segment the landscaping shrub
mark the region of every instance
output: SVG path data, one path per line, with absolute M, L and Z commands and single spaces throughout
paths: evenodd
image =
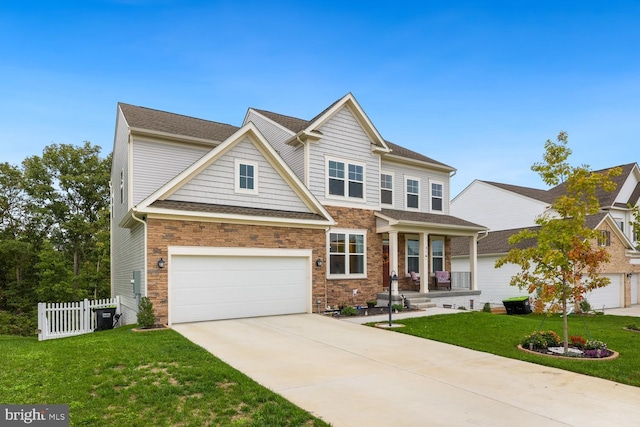
M 153 309 L 153 304 L 148 297 L 142 297 L 140 301 L 139 308 L 137 315 L 137 321 L 141 328 L 152 328 L 155 324 L 155 317 Z
M 340 313 L 344 316 L 353 316 L 358 314 L 358 313 L 357 309 L 351 306 L 345 306 L 345 307 L 341 309 Z
M 531 334 L 526 336 L 521 343 L 523 348 L 535 348 L 537 349 L 550 347 L 559 345 L 561 341 L 559 336 L 554 331 L 548 330 L 550 331 L 536 331 Z
M 491 313 L 491 306 L 489 302 L 486 302 L 483 307 L 482 311 L 487 313 Z
M 393 304 L 392 306 L 392 310 L 400 312 L 404 310 L 404 306 L 401 304 Z
M 10 335 L 33 336 L 37 327 L 37 314 L 15 314 L 5 311 L 0 311 L 0 335 Z

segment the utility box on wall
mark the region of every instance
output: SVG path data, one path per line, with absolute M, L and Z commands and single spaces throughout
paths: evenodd
M 133 288 L 133 292 L 134 296 L 140 295 L 141 293 L 141 272 L 138 270 L 134 270 L 133 273 L 133 277 L 131 281 L 132 286 Z

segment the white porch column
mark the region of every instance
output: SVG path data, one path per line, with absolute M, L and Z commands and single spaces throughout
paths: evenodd
M 420 233 L 419 238 L 420 251 L 419 256 L 420 285 L 420 292 L 424 293 L 428 291 L 428 285 L 430 277 L 428 270 L 428 262 L 427 262 L 429 254 L 428 241 L 428 233 Z
M 391 276 L 394 272 L 400 277 L 398 269 L 398 231 L 389 231 L 389 271 Z M 392 295 L 398 295 L 398 281 L 395 281 L 392 290 Z
M 471 290 L 477 290 L 477 271 L 478 267 L 477 262 L 477 234 L 475 234 L 469 238 L 469 258 L 471 277 L 471 285 L 470 283 Z

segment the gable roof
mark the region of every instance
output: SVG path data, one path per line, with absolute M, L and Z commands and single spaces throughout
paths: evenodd
M 425 163 L 450 171 L 455 171 L 455 168 L 416 152 L 403 147 L 382 138 L 359 105 L 351 93 L 342 98 L 338 99 L 310 120 L 306 120 L 261 109 L 251 108 L 249 109 L 269 119 L 287 129 L 296 135 L 305 132 L 319 132 L 317 128 L 340 108 L 344 105 L 351 105 L 356 111 L 357 118 L 364 122 L 365 132 L 369 129 L 369 134 L 373 133 L 374 144 L 377 136 L 382 143 L 378 143 L 385 153 L 385 157 L 395 157 L 403 159 Z
M 261 134 L 254 124 L 250 122 L 238 130 L 223 142 L 213 149 L 141 202 L 133 211 L 140 212 L 150 212 L 157 213 L 163 209 L 180 210 L 184 212 L 197 212 L 206 216 L 211 216 L 221 213 L 245 216 L 257 215 L 263 217 L 271 215 L 271 218 L 298 220 L 312 221 L 317 225 L 330 226 L 335 222 L 324 207 L 302 183 Z M 223 156 L 245 137 L 249 138 L 266 159 L 280 174 L 284 180 L 310 210 L 312 216 L 306 216 L 292 213 L 285 217 L 278 211 L 263 209 L 249 209 L 240 207 L 223 209 L 211 204 L 169 201 L 165 200 L 205 169 Z
M 547 203 L 551 203 L 565 192 L 566 183 L 562 183 L 556 186 L 546 190 L 538 189 L 488 181 L 479 181 L 529 198 Z M 596 195 L 599 201 L 601 208 L 618 207 L 626 208 L 628 205 L 621 203 L 614 203 L 621 189 L 624 184 L 636 165 L 636 163 L 630 163 L 625 165 L 615 166 L 621 168 L 622 172 L 619 176 L 613 177 L 612 181 L 617 185 L 614 191 L 606 191 L 599 186 L 596 190 Z M 635 205 L 640 197 L 640 183 L 636 187 L 628 203 Z M 592 172 L 599 173 L 603 173 L 615 168 L 611 167 Z
M 132 132 L 160 134 L 188 137 L 206 141 L 220 142 L 225 140 L 239 129 L 235 126 L 167 112 L 123 103 L 119 102 L 118 106 L 122 112 L 129 127 Z
M 491 231 L 484 237 L 478 240 L 477 249 L 478 255 L 483 255 L 506 254 L 510 249 L 515 248 L 523 249 L 535 246 L 538 240 L 534 238 L 524 240 L 514 245 L 510 244 L 508 240 L 511 236 L 521 231 L 526 229 L 534 231 L 540 230 L 540 226 L 533 226 L 514 229 Z M 601 212 L 597 214 L 587 216 L 585 223 L 588 228 L 595 229 L 599 228 L 603 222 L 608 221 L 615 234 L 622 240 L 627 248 L 633 248 L 633 246 L 615 224 L 611 215 L 607 212 Z M 468 239 L 452 238 L 452 256 L 458 256 L 469 255 Z
M 549 190 L 544 190 L 514 185 L 488 181 L 479 180 L 479 181 L 492 186 L 500 188 L 504 190 L 512 192 L 529 198 L 547 203 L 552 203 L 554 199 L 554 195 L 550 194 Z

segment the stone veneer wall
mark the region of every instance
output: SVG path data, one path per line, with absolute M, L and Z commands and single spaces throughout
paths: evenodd
M 367 230 L 366 240 L 367 270 L 367 279 L 327 279 L 327 303 L 333 307 L 337 305 L 365 305 L 367 300 L 375 300 L 377 293 L 383 291 L 382 274 L 383 263 L 382 254 L 382 235 L 376 232 L 376 218 L 373 210 L 367 210 L 330 206 L 324 206 L 337 222 L 335 228 L 348 229 L 362 229 Z M 353 289 L 358 289 L 357 295 L 353 297 Z
M 324 309 L 326 280 L 325 267 L 315 267 L 315 259 L 326 259 L 326 234 L 324 229 L 289 228 L 283 227 L 175 220 L 157 219 L 148 219 L 148 236 L 147 295 L 153 303 L 158 323 L 168 323 L 168 276 L 167 269 L 158 269 L 157 260 L 161 257 L 168 261 L 168 246 L 238 247 L 276 248 L 313 249 L 312 262 L 312 307 L 315 312 L 317 307 L 316 301 L 321 300 L 320 307 Z
M 636 265 L 630 264 L 630 260 L 626 255 L 626 249 L 622 241 L 618 239 L 615 233 L 607 223 L 603 223 L 599 230 L 605 230 L 610 232 L 611 238 L 611 245 L 607 248 L 610 255 L 610 259 L 608 263 L 602 265 L 599 272 L 606 274 L 619 274 L 623 275 L 624 296 L 624 306 L 628 307 L 632 304 L 636 304 L 637 302 L 631 300 L 631 279 L 625 275 L 627 273 L 640 274 L 640 265 L 634 264 Z

